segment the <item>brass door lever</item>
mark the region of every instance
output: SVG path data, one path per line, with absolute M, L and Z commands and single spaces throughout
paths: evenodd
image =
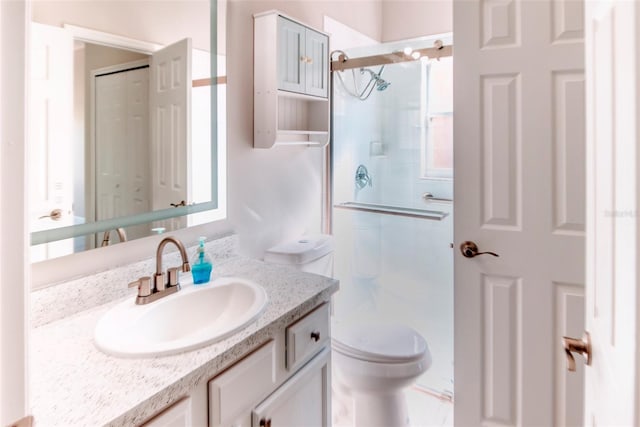
M 460 246 L 460 250 L 463 256 L 468 258 L 472 258 L 476 256 L 487 254 L 496 257 L 500 256 L 496 253 L 488 251 L 480 252 L 478 247 L 476 243 L 472 241 L 464 241 Z
M 583 335 L 582 339 L 571 338 L 566 336 L 562 338 L 563 344 L 567 359 L 567 369 L 572 372 L 576 370 L 576 363 L 573 354 L 573 352 L 581 354 L 586 359 L 586 365 L 591 365 L 592 353 L 590 334 L 585 331 Z
M 61 220 L 63 213 L 61 209 L 53 209 L 49 214 L 49 215 L 40 216 L 39 219 L 50 218 L 55 221 Z

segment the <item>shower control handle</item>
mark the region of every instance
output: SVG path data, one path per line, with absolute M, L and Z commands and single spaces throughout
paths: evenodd
M 487 255 L 491 255 L 495 257 L 499 257 L 500 256 L 496 253 L 488 251 L 480 252 L 476 243 L 472 241 L 464 241 L 460 246 L 460 250 L 463 256 L 469 258 L 474 258 L 475 256 L 487 254 Z

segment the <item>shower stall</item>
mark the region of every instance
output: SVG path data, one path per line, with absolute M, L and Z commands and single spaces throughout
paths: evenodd
M 435 40 L 441 40 L 445 46 L 452 44 L 451 36 L 441 36 L 334 52 L 331 59 L 346 62 L 365 57 L 397 58 L 398 62 L 369 65 L 333 72 L 332 145 L 332 231 L 335 237 L 335 275 L 342 284 L 334 305 L 334 328 L 353 322 L 391 322 L 409 325 L 427 340 L 433 359 L 432 367 L 416 382 L 418 387 L 436 395 L 453 398 L 453 240 L 452 87 L 452 60 L 450 56 L 426 58 L 419 49 L 440 45 Z

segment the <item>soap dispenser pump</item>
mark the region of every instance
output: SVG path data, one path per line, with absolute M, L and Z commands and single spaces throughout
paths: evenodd
M 212 269 L 212 258 L 206 253 L 204 245 L 205 241 L 205 237 L 199 237 L 199 246 L 191 264 L 191 270 L 194 284 L 203 284 L 209 282 Z

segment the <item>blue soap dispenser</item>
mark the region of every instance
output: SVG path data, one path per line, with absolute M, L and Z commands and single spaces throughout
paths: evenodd
M 204 242 L 205 244 L 205 237 L 199 237 L 199 245 L 195 256 L 191 265 L 191 270 L 194 284 L 203 284 L 209 282 L 212 269 L 212 259 L 205 251 Z

